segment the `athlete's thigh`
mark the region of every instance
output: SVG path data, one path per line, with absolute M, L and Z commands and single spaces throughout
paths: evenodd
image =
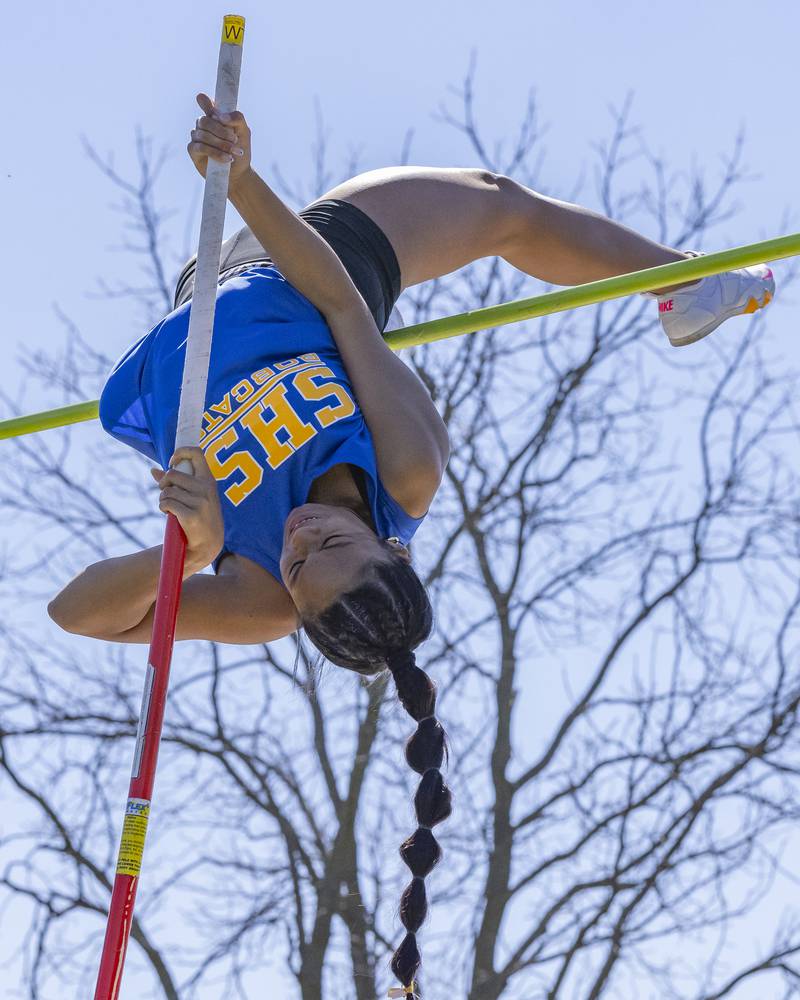
M 507 241 L 511 238 L 514 222 L 506 179 L 481 169 L 418 167 L 409 166 L 383 168 L 365 172 L 337 186 L 321 197 L 348 201 L 363 211 L 382 229 L 395 251 L 400 266 L 402 286 L 406 287 L 447 274 L 479 258 L 502 254 Z

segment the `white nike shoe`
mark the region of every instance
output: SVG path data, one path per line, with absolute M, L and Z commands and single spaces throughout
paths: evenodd
M 692 285 L 656 296 L 661 324 L 672 346 L 679 347 L 693 343 L 707 336 L 726 320 L 734 316 L 753 313 L 767 305 L 774 296 L 775 282 L 771 269 L 763 264 L 706 277 Z

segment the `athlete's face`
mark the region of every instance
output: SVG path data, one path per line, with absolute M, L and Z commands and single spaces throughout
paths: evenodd
M 301 615 L 317 613 L 330 605 L 339 596 L 357 585 L 369 564 L 378 561 L 389 561 L 392 557 L 386 546 L 354 512 L 344 507 L 310 503 L 294 509 L 286 519 L 280 566 L 283 581 Z M 399 545 L 398 550 L 404 557 L 407 551 Z

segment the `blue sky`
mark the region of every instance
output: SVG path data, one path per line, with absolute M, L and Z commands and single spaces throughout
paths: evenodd
M 518 0 L 437 4 L 411 0 L 398 5 L 352 0 L 345 5 L 244 3 L 234 11 L 248 17 L 240 102 L 253 131 L 254 163 L 269 178 L 274 161 L 288 178 L 307 182 L 311 172 L 310 150 L 315 137 L 315 101 L 319 102 L 329 134 L 331 165 L 335 168 L 356 148 L 362 169 L 396 163 L 408 128 L 414 129 L 410 163 L 465 166 L 477 162 L 463 138 L 434 119 L 438 107 L 465 75 L 472 52 L 477 54 L 476 106 L 487 139 L 513 136 L 532 86 L 549 128 L 542 183 L 547 194 L 564 195 L 584 172 L 583 201 L 596 208 L 591 180 L 592 144 L 609 134 L 609 108 L 634 93 L 633 115 L 652 149 L 677 170 L 701 163 L 712 179 L 740 127 L 745 126 L 745 162 L 753 179 L 739 189 L 741 212 L 720 229 L 716 249 L 800 229 L 795 185 L 800 148 L 796 126 L 800 6 L 785 0 L 759 9 L 740 0 L 718 3 L 683 0 L 647 5 L 633 1 L 544 3 Z M 184 149 L 196 115 L 195 92 L 213 89 L 222 6 L 205 0 L 141 0 L 135 5 L 76 0 L 72 4 L 35 3 L 14 9 L 0 67 L 5 103 L 0 209 L 4 225 L 0 277 L 4 362 L 0 369 L 0 388 L 14 394 L 17 378 L 16 358 L 31 347 L 57 347 L 65 334 L 53 311 L 56 303 L 92 341 L 115 356 L 142 333 L 141 317 L 130 303 L 97 301 L 88 296 L 99 278 L 137 282 L 136 261 L 112 248 L 121 242 L 118 195 L 83 152 L 82 134 L 103 154 L 112 153 L 120 173 L 135 176 L 134 130 L 137 125 L 172 154 L 158 191 L 158 205 L 176 211 L 166 227 L 177 272 L 179 251 L 196 230 L 201 182 Z M 774 310 L 775 340 L 789 353 L 794 340 L 793 301 L 779 291 Z M 39 389 L 28 401 L 32 409 L 63 402 Z M 230 209 L 227 232 L 240 225 Z

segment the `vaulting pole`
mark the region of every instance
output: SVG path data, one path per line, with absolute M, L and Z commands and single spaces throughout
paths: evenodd
M 395 350 L 437 341 L 614 299 L 739 268 L 800 255 L 800 233 L 790 235 L 709 254 L 703 256 L 596 281 L 533 297 L 501 304 L 390 331 L 385 336 L 386 342 Z M 0 421 L 0 440 L 94 419 L 98 416 L 98 400 L 93 400 Z
M 153 627 L 130 784 L 105 937 L 94 1000 L 118 1000 L 141 866 L 156 769 L 180 596 L 187 539 L 173 514 L 167 517 Z M 179 409 L 175 448 L 198 445 L 205 400 L 230 166 L 208 159 L 197 260 Z M 223 114 L 236 110 L 244 33 L 244 17 L 229 15 L 224 17 L 214 102 Z M 191 474 L 191 463 L 183 462 L 177 468 Z

